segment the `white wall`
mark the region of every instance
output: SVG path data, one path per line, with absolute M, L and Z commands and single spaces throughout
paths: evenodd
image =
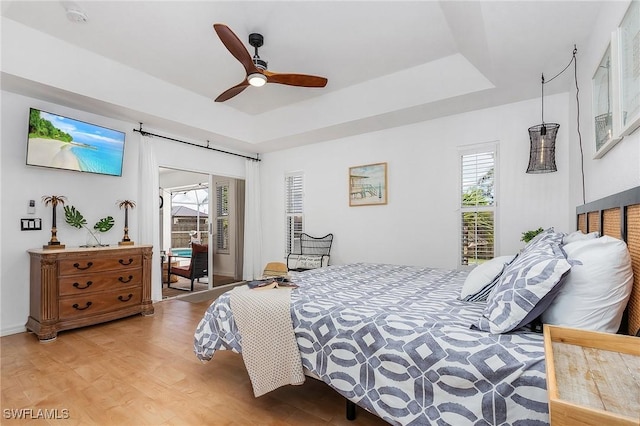
M 532 228 L 554 226 L 560 230 L 572 230 L 566 201 L 568 197 L 568 137 L 568 94 L 545 97 L 545 117 L 547 122 L 558 122 L 561 127 L 556 146 L 557 173 L 526 175 L 529 153 L 528 127 L 539 123 L 540 100 L 535 100 L 457 115 L 403 127 L 350 137 L 305 147 L 265 154 L 261 169 L 264 241 L 263 262 L 282 259 L 284 248 L 284 174 L 293 171 L 304 171 L 304 191 L 305 231 L 313 235 L 335 234 L 331 260 L 333 264 L 364 261 L 456 268 L 458 260 L 459 213 L 458 208 L 458 148 L 488 142 L 499 142 L 497 254 L 513 253 L 522 248 L 521 233 Z M 388 162 L 388 205 L 349 207 L 348 190 L 348 167 L 379 162 Z
M 591 104 L 592 88 L 592 78 L 611 40 L 611 32 L 617 28 L 627 9 L 629 2 L 610 2 L 599 17 L 599 25 L 594 28 L 588 46 L 578 46 L 578 83 L 580 90 L 580 122 L 584 155 L 585 189 L 587 202 L 640 185 L 640 130 L 622 140 L 600 159 L 593 159 L 595 152 L 594 124 Z M 582 186 L 579 141 L 576 130 L 577 108 L 575 100 L 575 90 L 573 90 L 570 101 L 572 131 L 571 136 L 571 186 L 571 205 L 582 204 Z
M 0 210 L 1 247 L 0 292 L 0 334 L 4 335 L 22 331 L 29 315 L 29 262 L 28 249 L 41 247 L 50 240 L 52 210 L 41 202 L 42 197 L 48 195 L 62 195 L 67 197 L 67 204 L 76 206 L 90 223 L 111 214 L 116 220 L 115 227 L 103 236 L 103 243 L 117 244 L 122 237 L 124 216 L 115 203 L 123 199 L 139 200 L 138 148 L 139 134 L 132 131 L 139 124 L 119 121 L 8 92 L 2 91 L 0 162 L 1 203 Z M 26 166 L 26 148 L 29 107 L 37 108 L 126 132 L 125 155 L 122 177 L 107 176 Z M 174 142 L 154 138 L 154 148 L 160 166 L 187 169 L 204 173 L 244 178 L 244 159 Z M 86 232 L 70 227 L 64 222 L 62 209 L 58 207 L 58 239 L 67 246 L 78 246 L 86 243 Z M 152 226 L 153 221 L 138 217 L 138 209 L 132 209 L 129 216 L 129 234 L 132 240 L 138 242 L 141 227 Z M 43 218 L 42 231 L 20 231 L 20 218 L 26 218 L 32 216 Z M 153 286 L 160 287 L 159 248 L 154 248 L 154 265 Z M 27 215 L 27 206 L 30 199 L 36 200 L 36 215 Z M 162 130 L 146 129 L 146 130 L 163 134 Z

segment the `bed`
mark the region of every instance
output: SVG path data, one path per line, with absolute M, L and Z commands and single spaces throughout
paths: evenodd
M 328 267 L 292 274 L 292 279 L 299 287 L 291 292 L 290 312 L 297 344 L 305 373 L 322 380 L 350 401 L 395 425 L 462 424 L 509 424 L 544 425 L 549 423 L 547 400 L 543 337 L 530 318 L 511 318 L 517 307 L 497 317 L 487 313 L 489 305 L 502 303 L 515 297 L 512 292 L 499 299 L 502 286 L 507 287 L 505 276 L 515 276 L 516 263 L 523 263 L 527 271 L 535 269 L 529 262 L 546 256 L 548 260 L 541 269 L 547 275 L 558 275 L 560 283 L 566 281 L 572 266 L 563 250 L 558 250 L 563 244 L 548 243 L 559 234 L 551 230 L 537 239 L 540 252 L 530 249 L 503 266 L 495 279 L 490 301 L 461 301 L 461 291 L 468 281 L 469 275 L 466 271 L 395 265 L 361 263 Z M 630 301 L 621 324 L 634 335 L 640 327 L 640 202 L 640 187 L 577 209 L 577 224 L 583 235 L 597 233 L 626 240 L 636 278 L 630 295 L 624 296 Z M 230 306 L 231 293 L 224 293 L 208 308 L 194 335 L 194 352 L 201 361 L 209 361 L 217 350 L 230 350 L 241 353 L 243 343 Z M 537 295 L 536 306 L 542 305 L 546 294 Z M 539 319 L 541 313 L 534 311 L 525 314 Z M 546 302 L 545 310 L 551 311 L 553 306 Z

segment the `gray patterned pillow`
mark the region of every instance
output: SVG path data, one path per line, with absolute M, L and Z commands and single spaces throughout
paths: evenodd
M 497 284 L 494 288 L 487 301 L 487 305 L 482 315 L 474 326 L 478 329 L 496 334 L 508 332 L 526 325 L 535 319 L 549 306 L 559 289 L 563 279 L 569 271 L 571 267 L 561 246 L 561 234 L 558 242 L 554 237 L 544 238 L 536 242 L 533 246 L 529 246 L 510 264 L 506 266 Z

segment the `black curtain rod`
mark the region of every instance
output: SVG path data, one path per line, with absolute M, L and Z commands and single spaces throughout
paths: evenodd
M 237 156 L 255 161 L 261 161 L 261 159 L 256 156 L 255 158 L 253 157 L 227 151 L 215 148 L 208 146 L 204 146 L 189 142 L 169 137 L 148 132 L 142 130 L 142 123 L 140 123 L 140 129 L 133 129 L 134 132 L 138 132 L 145 136 L 149 136 L 158 137 L 169 140 L 186 144 L 215 151 L 220 152 L 225 154 Z M 209 141 L 206 142 L 209 143 Z

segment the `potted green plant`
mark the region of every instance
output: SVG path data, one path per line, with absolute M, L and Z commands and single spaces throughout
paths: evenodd
M 544 231 L 542 227 L 539 228 L 535 230 L 530 230 L 522 233 L 521 241 L 527 243 L 530 241 L 537 235 Z
M 73 206 L 64 206 L 65 218 L 66 223 L 71 226 L 79 229 L 83 227 L 88 231 L 86 247 L 97 247 L 106 246 L 100 242 L 99 233 L 103 233 L 109 231 L 114 225 L 114 219 L 112 216 L 108 216 L 99 220 L 93 227 L 93 229 L 87 228 L 87 221 L 81 213 Z

